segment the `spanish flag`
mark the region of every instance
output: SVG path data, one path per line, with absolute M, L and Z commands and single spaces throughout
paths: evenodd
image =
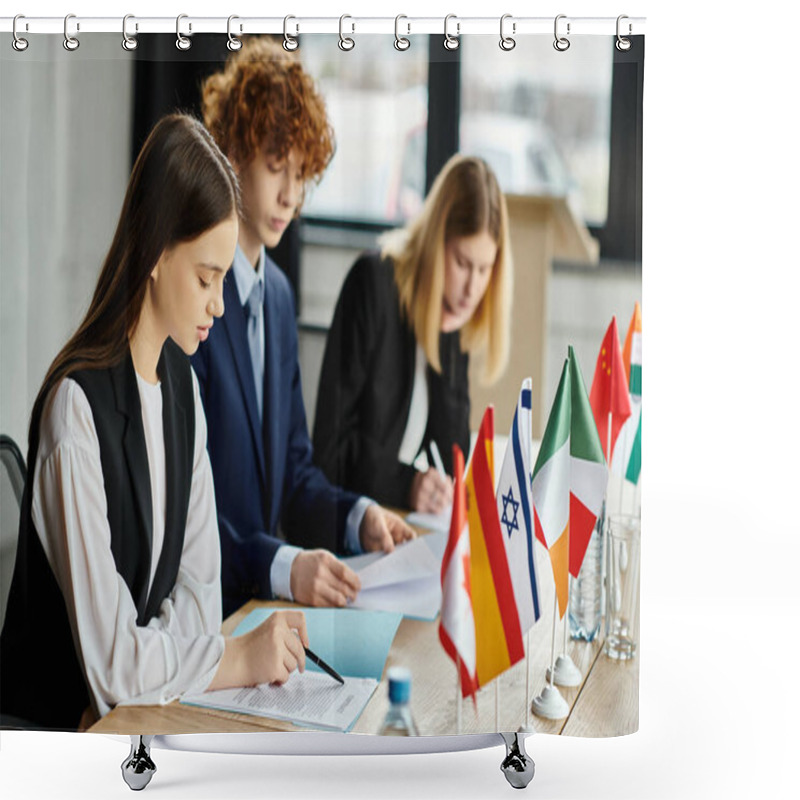
M 525 657 L 520 621 L 495 498 L 494 461 L 494 409 L 489 405 L 484 414 L 466 478 L 468 517 L 471 557 L 471 583 L 473 612 L 475 621 L 476 667 L 478 686 L 482 686 Z

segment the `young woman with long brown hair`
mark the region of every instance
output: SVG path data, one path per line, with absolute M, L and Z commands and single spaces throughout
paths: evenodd
M 5 722 L 9 714 L 36 728 L 74 729 L 121 703 L 164 704 L 187 691 L 285 681 L 294 667 L 304 668 L 305 621 L 301 612 L 279 612 L 250 634 L 231 640 L 221 636 L 220 555 L 212 476 L 206 449 L 206 430 L 197 381 L 188 359 L 223 312 L 223 280 L 232 261 L 238 233 L 239 191 L 235 174 L 203 126 L 189 116 L 173 115 L 160 120 L 144 145 L 131 174 L 118 225 L 85 319 L 51 365 L 34 405 L 29 432 L 28 477 L 23 503 L 17 559 L 1 643 L 0 700 Z

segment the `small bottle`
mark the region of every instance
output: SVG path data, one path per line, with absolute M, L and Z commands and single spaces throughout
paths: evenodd
M 605 501 L 591 536 L 577 580 L 570 576 L 569 617 L 569 627 L 571 638 L 593 641 L 600 629 L 603 610 L 603 560 L 605 513 Z
M 404 667 L 391 667 L 387 673 L 389 685 L 389 693 L 390 707 L 387 713 L 379 735 L 398 736 L 419 736 L 417 728 L 412 716 L 409 704 L 411 689 L 411 671 Z

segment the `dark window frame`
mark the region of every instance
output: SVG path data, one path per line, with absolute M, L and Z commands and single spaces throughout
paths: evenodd
M 616 49 L 613 37 L 609 37 L 609 47 L 615 47 L 612 79 L 609 166 L 608 209 L 605 223 L 600 226 L 587 223 L 590 232 L 599 242 L 601 260 L 613 260 L 618 268 L 620 262 L 641 263 L 642 191 L 642 116 L 644 36 L 631 36 L 631 49 L 623 52 Z M 457 152 L 459 144 L 460 86 L 460 50 L 448 51 L 441 47 L 441 37 L 429 36 L 428 50 L 430 62 L 448 65 L 429 72 L 426 174 L 426 191 L 430 188 L 435 177 L 450 156 Z M 395 227 L 395 223 L 302 214 L 302 224 L 319 230 L 334 229 L 378 234 Z

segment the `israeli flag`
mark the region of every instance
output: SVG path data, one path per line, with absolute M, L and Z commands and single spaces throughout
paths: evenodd
M 530 478 L 531 472 L 531 412 L 532 380 L 526 377 L 522 385 L 500 474 L 496 497 L 499 517 L 522 632 L 524 635 L 541 616 L 540 602 L 535 560 L 533 510 Z

